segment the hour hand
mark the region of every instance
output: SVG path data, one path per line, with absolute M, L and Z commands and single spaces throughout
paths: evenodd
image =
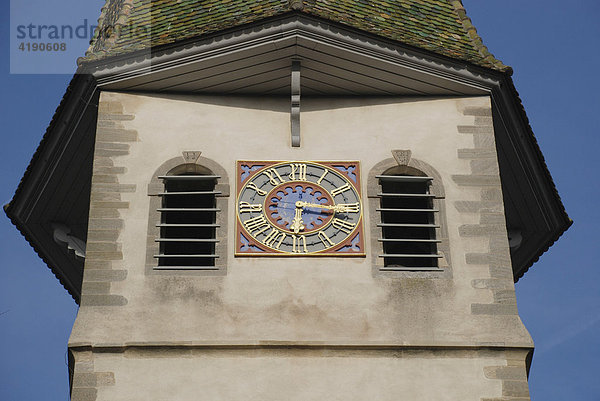
M 295 215 L 291 225 L 290 228 L 295 234 L 297 234 L 301 231 L 305 229 L 301 216 L 302 212 L 302 207 L 297 205 L 300 202 L 297 202 L 296 205 Z

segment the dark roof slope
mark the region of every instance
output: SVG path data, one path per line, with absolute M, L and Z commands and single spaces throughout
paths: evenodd
M 291 12 L 299 12 L 335 22 L 363 31 L 452 58 L 499 71 L 511 70 L 492 55 L 483 44 L 466 13 L 460 0 L 264 0 L 107 0 L 102 12 L 94 39 L 86 55 L 80 62 L 92 61 L 152 48 L 247 24 Z

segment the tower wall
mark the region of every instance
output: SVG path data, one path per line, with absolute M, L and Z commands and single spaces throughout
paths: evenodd
M 87 251 L 81 305 L 69 344 L 75 358 L 73 400 L 198 399 L 199 394 L 210 400 L 287 399 L 399 399 L 497 400 L 528 399 L 525 358 L 533 344 L 519 318 L 516 305 L 489 98 L 345 98 L 303 99 L 301 119 L 302 147 L 290 147 L 289 99 L 126 94 L 105 92 L 101 95 L 94 162 Z M 313 257 L 285 258 L 234 257 L 236 160 L 359 160 L 361 165 L 366 257 L 352 258 Z M 152 259 L 154 179 L 163 164 L 181 159 L 184 151 L 201 151 L 201 161 L 222 169 L 222 208 L 223 269 L 213 272 L 154 272 L 147 261 Z M 397 165 L 394 150 L 410 150 L 414 164 L 431 168 L 444 194 L 440 198 L 444 240 L 442 272 L 380 272 L 377 266 L 377 215 L 372 197 L 375 173 L 383 167 Z

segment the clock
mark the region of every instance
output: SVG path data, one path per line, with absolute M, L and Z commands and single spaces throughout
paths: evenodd
M 360 162 L 268 161 L 237 161 L 237 186 L 236 209 L 237 223 L 235 256 L 364 256 L 363 209 L 360 193 Z

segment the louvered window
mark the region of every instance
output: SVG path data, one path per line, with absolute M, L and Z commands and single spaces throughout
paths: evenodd
M 380 175 L 375 177 L 379 180 L 381 192 L 376 195 L 380 198 L 380 207 L 376 210 L 380 213 L 381 219 L 378 225 L 382 231 L 379 240 L 382 244 L 383 254 L 379 255 L 385 261 L 382 270 L 412 270 L 416 271 L 439 270 L 438 261 L 441 257 L 437 249 L 437 244 L 441 242 L 436 237 L 436 229 L 440 227 L 436 223 L 436 215 L 439 211 L 433 208 L 433 200 L 435 196 L 429 191 L 433 177 L 406 175 Z
M 216 195 L 221 194 L 214 188 L 220 176 L 212 175 L 183 174 L 158 177 L 164 181 L 165 192 L 159 194 L 162 198 L 162 204 L 159 209 L 161 220 L 157 225 L 160 229 L 160 237 L 155 241 L 159 242 L 159 254 L 153 256 L 159 260 L 157 269 L 214 269 L 218 257 L 215 253 L 216 240 L 216 215 L 220 211 L 216 206 Z

